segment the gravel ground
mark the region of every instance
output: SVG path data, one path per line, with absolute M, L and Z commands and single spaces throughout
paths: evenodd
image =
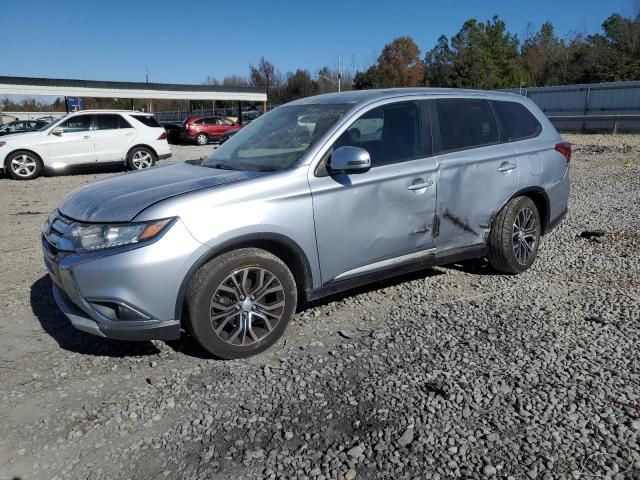
M 640 478 L 640 136 L 567 136 L 575 148 L 572 170 L 573 187 L 569 214 L 562 225 L 543 239 L 538 260 L 530 271 L 515 277 L 495 275 L 481 262 L 434 269 L 362 289 L 309 306 L 294 318 L 283 340 L 263 355 L 244 361 L 217 361 L 209 358 L 190 341 L 133 343 L 109 341 L 75 331 L 54 306 L 38 245 L 38 231 L 47 214 L 69 190 L 114 172 L 48 177 L 27 183 L 0 179 L 0 304 L 4 313 L 0 328 L 0 479 L 129 479 L 313 478 L 318 479 L 393 478 Z M 175 146 L 174 161 L 201 157 L 213 148 Z M 581 231 L 602 229 L 607 233 L 599 238 L 580 238 Z

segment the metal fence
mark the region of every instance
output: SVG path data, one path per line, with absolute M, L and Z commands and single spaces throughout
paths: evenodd
M 559 130 L 570 131 L 595 132 L 599 131 L 620 132 L 640 132 L 640 81 L 631 81 L 594 84 L 582 84 L 562 86 L 510 89 L 506 91 L 527 96 L 541 108 Z

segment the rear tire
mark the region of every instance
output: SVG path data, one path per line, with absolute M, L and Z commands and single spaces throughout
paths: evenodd
M 195 138 L 196 144 L 201 146 L 208 145 L 210 141 L 209 136 L 205 133 L 198 133 Z
M 194 275 L 186 294 L 187 328 L 202 347 L 219 358 L 228 359 L 245 358 L 262 352 L 275 343 L 282 335 L 295 312 L 297 301 L 297 290 L 294 277 L 284 262 L 269 252 L 254 248 L 244 248 L 220 255 L 201 267 Z
M 135 147 L 130 150 L 127 156 L 127 167 L 131 170 L 141 170 L 150 168 L 154 166 L 156 161 L 154 152 L 149 149 L 145 147 Z
M 528 269 L 534 263 L 539 245 L 541 234 L 540 218 L 538 210 L 534 202 L 528 197 L 522 196 L 510 200 L 498 214 L 493 223 L 489 239 L 489 261 L 492 268 L 503 273 L 512 274 L 520 273 Z
M 15 151 L 7 157 L 5 167 L 7 172 L 10 177 L 16 180 L 31 180 L 37 178 L 42 172 L 44 167 L 41 158 L 36 154 L 30 151 Z

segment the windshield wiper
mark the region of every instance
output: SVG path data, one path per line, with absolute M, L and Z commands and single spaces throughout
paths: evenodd
M 211 166 L 209 167 L 211 168 L 227 170 L 237 170 L 237 169 L 225 164 L 219 163 L 218 163 Z

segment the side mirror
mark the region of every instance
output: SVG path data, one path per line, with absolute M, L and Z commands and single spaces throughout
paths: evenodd
M 330 174 L 354 174 L 367 172 L 371 167 L 371 161 L 369 152 L 367 150 L 357 147 L 347 146 L 343 146 L 336 149 L 333 153 L 327 168 Z
M 51 130 L 51 134 L 58 136 L 62 136 L 63 132 L 63 129 L 59 127 L 57 127 Z

